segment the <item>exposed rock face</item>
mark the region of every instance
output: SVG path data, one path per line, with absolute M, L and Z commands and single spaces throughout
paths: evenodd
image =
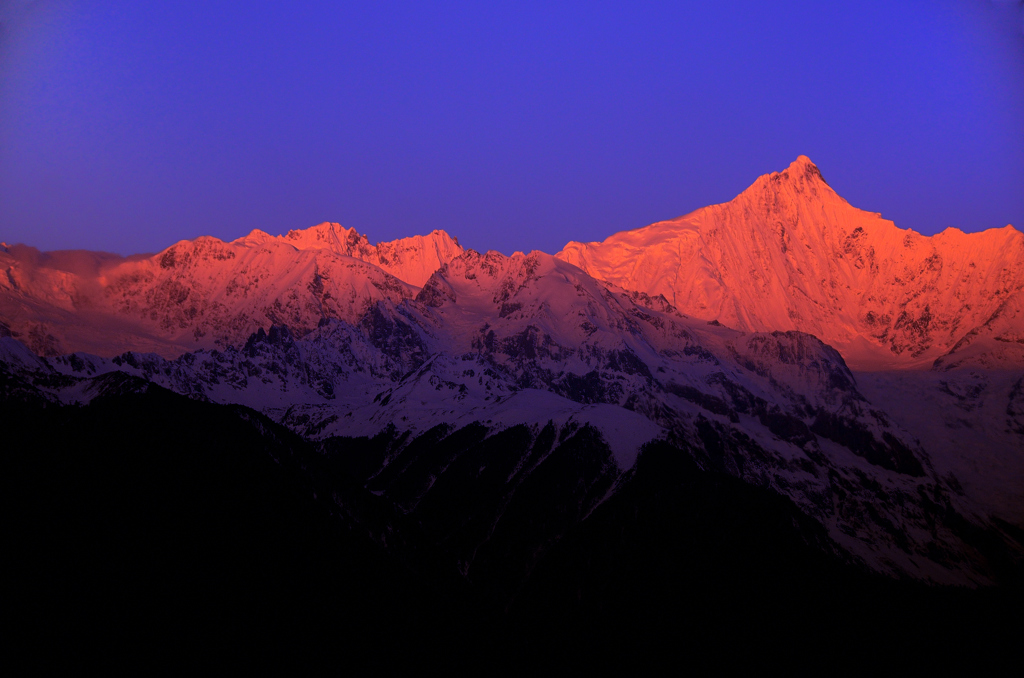
M 600 243 L 570 242 L 557 256 L 597 277 L 628 289 L 663 296 L 682 312 L 748 331 L 797 330 L 810 333 L 839 348 L 855 367 L 921 367 L 941 358 L 940 365 L 958 364 L 963 358 L 991 367 L 1024 364 L 1024 318 L 1021 291 L 1024 287 L 1024 235 L 1010 226 L 969 235 L 952 228 L 930 238 L 901 228 L 875 214 L 854 208 L 831 189 L 810 159 L 801 156 L 784 171 L 763 176 L 729 203 L 706 207 L 680 218 L 617 234 Z

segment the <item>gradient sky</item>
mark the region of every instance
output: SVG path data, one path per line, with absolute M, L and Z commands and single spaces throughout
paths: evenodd
M 953 225 L 969 232 L 1011 224 L 1024 229 L 1024 17 L 1021 2 L 984 0 L 753 2 L 426 3 L 0 0 L 0 239 L 48 249 L 87 248 L 125 253 L 161 250 L 177 240 L 207 234 L 230 240 L 257 228 L 276 234 L 330 220 L 354 227 L 375 242 L 442 228 L 475 249 L 558 251 L 567 240 L 593 240 L 733 198 L 759 175 L 782 169 L 800 154 L 811 156 L 833 188 L 852 203 L 928 235 Z

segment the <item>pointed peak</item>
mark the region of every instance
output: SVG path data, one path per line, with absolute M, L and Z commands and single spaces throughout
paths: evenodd
M 451 240 L 457 242 L 457 237 L 452 236 L 446 231 L 442 229 L 434 229 L 427 235 L 432 236 L 439 238 Z
M 805 155 L 799 155 L 790 165 L 788 169 L 790 170 L 797 169 L 803 170 L 809 167 L 817 168 L 811 159 Z
M 825 180 L 817 166 L 806 155 L 800 155 L 786 168 L 780 171 L 762 175 L 744 192 L 752 191 L 756 192 L 767 186 L 774 186 L 774 191 L 785 186 L 798 193 L 802 193 L 809 188 L 811 194 L 817 195 L 823 186 L 826 194 L 834 192 Z
M 417 235 L 401 238 L 391 241 L 383 241 L 378 243 L 378 247 L 387 246 L 407 246 L 417 243 L 430 243 L 436 246 L 447 247 L 454 247 L 461 251 L 462 249 L 457 238 L 452 236 L 442 229 L 436 229 L 425 235 Z
M 788 174 L 790 178 L 797 179 L 801 178 L 809 181 L 818 180 L 827 185 L 819 169 L 810 158 L 805 155 L 799 155 L 782 174 Z

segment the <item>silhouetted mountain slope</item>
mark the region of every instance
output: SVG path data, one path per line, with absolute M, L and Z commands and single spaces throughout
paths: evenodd
M 446 668 L 457 673 L 616 668 L 647 669 L 684 657 L 687 667 L 761 666 L 764 662 L 844 668 L 872 666 L 884 652 L 888 666 L 916 669 L 1006 658 L 1014 648 L 1020 628 L 1020 588 L 972 591 L 927 587 L 869 576 L 839 559 L 824 529 L 782 496 L 719 472 L 702 470 L 685 451 L 663 443 L 650 444 L 611 494 L 606 471 L 613 467 L 607 447 L 587 427 L 559 437 L 551 426 L 534 440 L 523 427 L 486 438 L 481 425 L 419 437 L 401 472 L 385 478 L 371 470 L 398 442 L 390 434 L 362 440 L 330 439 L 320 451 L 252 410 L 196 402 L 136 380 L 133 392 L 103 396 L 83 408 L 5 400 L 0 420 L 8 445 L 0 456 L 7 505 L 5 594 L 19 663 L 35 672 L 89 668 L 150 673 L 228 667 L 294 671 Z M 511 487 L 504 476 L 524 457 L 537 463 Z M 448 466 L 427 490 L 412 480 L 430 476 L 434 463 Z M 353 470 L 359 463 L 378 494 L 367 493 Z
M 733 668 L 761 670 L 768 664 L 781 670 L 845 674 L 879 669 L 911 672 L 990 669 L 999 667 L 1024 625 L 1016 607 L 1023 599 L 1020 584 L 982 591 L 929 587 L 869 575 L 825 554 L 826 535 L 790 502 L 768 490 L 744 484 L 725 474 L 703 471 L 669 445 L 654 442 L 641 453 L 633 473 L 611 497 L 546 554 L 510 612 L 523 643 L 551 648 L 570 639 L 580 649 L 560 666 L 569 671 L 581 657 L 604 670 L 660 671 L 667 655 L 695 670 L 716 672 Z
M 399 513 L 340 474 L 324 469 L 321 457 L 297 436 L 248 409 L 199 403 L 144 384 L 138 393 L 102 398 L 85 407 L 44 408 L 4 401 L 0 417 L 5 442 L 2 458 L 7 514 L 5 605 L 24 668 L 40 672 L 95 666 L 127 672 L 169 672 L 217 666 L 302 667 L 304 662 L 405 664 L 441 657 L 459 637 L 456 588 L 433 571 L 429 556 L 412 563 L 401 543 L 404 528 Z M 392 642 L 402 643 L 403 653 L 394 653 Z

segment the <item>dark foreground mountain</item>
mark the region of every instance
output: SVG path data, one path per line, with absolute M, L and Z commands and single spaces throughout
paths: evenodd
M 371 246 L 364 237 L 330 223 L 277 238 L 258 232 L 230 243 L 205 237 L 141 258 L 0 247 L 0 428 L 12 527 L 10 608 L 23 620 L 18 645 L 33 662 L 92 663 L 180 672 L 212 650 L 222 662 L 327 662 L 332 666 L 453 666 L 463 670 L 639 666 L 677 653 L 689 665 L 807 659 L 833 670 L 895 654 L 909 667 L 1002 655 L 1020 629 L 1020 590 L 1024 565 L 1024 375 L 1017 336 L 1017 231 L 966 239 L 959 249 L 909 236 L 840 200 L 804 158 L 784 173 L 765 177 L 732 203 L 577 250 L 580 267 L 551 255 L 465 251 L 444 233 Z M 854 372 L 843 355 L 892 363 L 893 371 Z M 636 267 L 603 268 L 613 253 L 639 248 Z M 639 283 L 671 279 L 682 285 L 669 298 Z M 702 266 L 682 265 L 683 240 Z
M 2 412 L 4 437 L 3 470 L 7 516 L 5 605 L 21 666 L 44 674 L 93 665 L 123 672 L 174 673 L 212 661 L 210 668 L 284 661 L 299 667 L 309 658 L 372 648 L 386 650 L 386 638 L 399 633 L 409 653 L 430 657 L 444 650 L 430 631 L 436 618 L 454 621 L 451 598 L 442 598 L 402 559 L 376 543 L 374 530 L 389 528 L 397 518 L 385 503 L 338 478 L 307 468 L 319 458 L 303 440 L 253 411 L 195 402 L 155 387 L 124 381 L 112 389 L 130 392 L 101 398 L 88 407 L 42 408 L 5 402 Z
M 824 530 L 785 498 L 720 472 L 702 470 L 682 451 L 662 442 L 647 446 L 617 492 L 594 508 L 592 496 L 602 491 L 599 459 L 610 456 L 606 446 L 586 428 L 560 442 L 548 434 L 531 449 L 552 448 L 503 509 L 504 532 L 487 541 L 478 575 L 465 577 L 463 553 L 480 545 L 474 520 L 509 498 L 496 468 L 490 483 L 470 482 L 470 467 L 483 457 L 498 467 L 516 458 L 525 430 L 486 438 L 471 426 L 445 438 L 420 437 L 416 459 L 444 457 L 457 443 L 467 448 L 444 481 L 457 503 L 442 501 L 407 512 L 397 490 L 390 500 L 362 487 L 370 460 L 394 441 L 333 439 L 318 448 L 250 409 L 194 401 L 137 380 L 99 378 L 100 395 L 84 408 L 5 398 L 0 416 L 6 442 L 1 460 L 7 502 L 5 604 L 11 624 L 9 656 L 28 672 L 48 673 L 89 666 L 122 672 L 171 673 L 197 669 L 366 670 L 451 668 L 465 673 L 576 669 L 650 669 L 667 660 L 689 667 L 786 665 L 837 670 L 871 667 L 884 656 L 887 667 L 917 669 L 959 661 L 984 663 L 1009 656 L 1020 636 L 1020 587 L 972 590 L 929 587 L 870 575 L 837 557 Z M 17 391 L 16 379 L 4 376 L 5 393 Z

